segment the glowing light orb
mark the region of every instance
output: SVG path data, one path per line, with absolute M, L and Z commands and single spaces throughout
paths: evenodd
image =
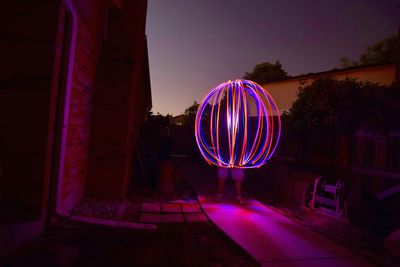
M 266 163 L 273 154 L 278 144 L 281 130 L 281 123 L 279 115 L 279 111 L 272 97 L 266 90 L 256 83 L 252 81 L 239 79 L 234 81 L 228 81 L 220 84 L 211 90 L 205 97 L 199 107 L 197 112 L 195 126 L 195 135 L 198 146 L 203 157 L 210 164 L 222 167 L 231 168 L 254 168 L 259 167 Z

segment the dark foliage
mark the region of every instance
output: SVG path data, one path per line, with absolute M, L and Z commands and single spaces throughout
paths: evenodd
M 358 130 L 362 130 L 374 133 L 384 133 L 398 131 L 400 130 L 398 122 L 400 119 L 400 88 L 391 87 L 387 87 L 367 82 L 359 82 L 354 79 L 338 80 L 331 77 L 327 77 L 318 79 L 308 85 L 301 87 L 299 91 L 298 98 L 294 103 L 290 111 L 282 116 L 285 130 L 289 132 L 302 132 L 313 129 L 339 132 L 351 134 Z
M 192 105 L 185 109 L 184 116 L 185 114 L 185 125 L 189 125 L 189 126 L 194 128 L 194 124 L 198 108 L 199 108 L 199 105 L 195 100 Z
M 377 64 L 382 64 L 391 62 L 395 62 L 398 58 L 398 35 L 392 35 L 372 45 L 367 47 L 366 51 L 360 56 L 358 61 L 352 61 L 347 57 L 343 57 L 340 59 L 341 63 L 341 66 L 345 68 L 355 66 L 361 66 Z
M 290 77 L 287 73 L 282 67 L 281 63 L 277 60 L 274 64 L 267 62 L 262 63 L 255 66 L 252 72 L 246 72 L 243 78 L 249 80 L 251 80 L 257 83 L 261 84 L 273 81 L 279 80 Z

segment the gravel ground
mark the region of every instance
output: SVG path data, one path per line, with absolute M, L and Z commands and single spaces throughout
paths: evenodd
M 189 203 L 197 203 L 197 198 L 192 188 L 188 184 L 181 182 L 176 188 L 175 198 L 171 199 L 166 199 L 156 190 L 146 187 L 135 187 L 135 189 L 130 191 L 128 198 L 129 202 L 126 208 L 130 211 L 134 211 L 143 203 L 164 203 L 168 202 Z M 81 201 L 73 208 L 72 213 L 73 216 L 95 217 L 97 218 L 114 220 L 117 216 L 118 211 L 123 202 L 123 199 L 117 200 L 98 198 L 86 198 Z
M 122 200 L 115 200 L 96 198 L 85 198 L 80 202 L 76 205 L 72 211 L 72 215 L 78 216 L 93 217 L 105 219 L 109 219 L 111 220 L 116 219 L 117 213 L 119 208 L 122 203 Z

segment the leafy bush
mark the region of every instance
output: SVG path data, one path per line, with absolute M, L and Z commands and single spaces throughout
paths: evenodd
M 354 79 L 337 80 L 331 77 L 326 77 L 315 80 L 312 84 L 300 87 L 297 99 L 288 113 L 283 114 L 284 127 L 285 131 L 298 133 L 317 128 L 321 130 L 341 132 L 351 134 L 358 130 L 362 130 L 373 133 L 385 133 L 399 131 L 400 111 L 400 88 L 392 86 L 388 87 L 368 82 L 360 82 Z

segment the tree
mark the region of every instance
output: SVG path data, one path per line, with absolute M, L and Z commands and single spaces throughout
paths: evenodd
M 352 65 L 351 61 L 348 57 L 344 56 L 345 57 L 341 57 L 340 60 L 341 67 L 346 68 L 351 67 Z
M 398 35 L 392 35 L 380 41 L 379 41 L 371 46 L 368 46 L 366 51 L 360 56 L 358 61 L 351 62 L 348 57 L 343 57 L 340 59 L 341 63 L 341 66 L 345 68 L 353 66 L 360 66 L 376 64 L 380 64 L 392 62 L 396 61 L 398 57 Z
M 392 35 L 382 40 L 367 48 L 367 51 L 360 56 L 359 63 L 361 65 L 366 65 L 384 63 L 392 62 L 396 61 L 398 52 L 398 35 Z
M 186 108 L 184 112 L 184 118 L 183 125 L 179 126 L 176 130 L 175 137 L 177 145 L 178 143 L 180 153 L 188 155 L 191 157 L 198 156 L 197 150 L 197 146 L 194 132 L 195 128 L 195 122 L 197 111 L 199 107 L 199 102 L 198 104 L 195 100 L 192 105 Z
M 400 92 L 399 88 L 387 87 L 367 82 L 359 82 L 354 79 L 338 80 L 331 77 L 317 79 L 311 84 L 300 88 L 297 100 L 294 103 L 288 114 L 283 115 L 284 129 L 290 132 L 306 132 L 307 130 L 318 129 L 331 132 L 332 131 L 336 132 L 353 133 L 358 130 L 363 130 L 374 133 L 382 133 L 399 131 L 400 129 L 398 122 L 400 119 Z
M 194 101 L 192 105 L 187 108 L 186 108 L 184 113 L 185 117 L 184 123 L 187 125 L 194 126 L 194 123 L 196 116 L 197 111 L 199 107 L 199 103 L 196 102 L 198 101 Z
M 290 77 L 285 70 L 284 71 L 281 64 L 278 59 L 274 64 L 267 62 L 262 63 L 255 66 L 252 72 L 246 72 L 243 78 L 246 79 L 251 80 L 257 83 L 261 84 L 273 81 L 279 80 Z
M 347 57 L 344 57 L 340 58 L 341 67 L 344 68 L 348 68 L 353 66 L 357 66 L 359 63 L 356 61 L 351 61 L 351 59 Z
M 293 104 L 286 119 L 288 129 L 297 132 L 317 128 L 329 130 L 336 129 L 345 129 L 358 128 L 359 124 L 355 119 L 359 118 L 360 113 L 357 107 L 352 104 L 361 98 L 361 90 L 359 90 L 359 84 L 354 80 L 339 81 L 333 78 L 322 78 L 316 80 L 311 84 L 300 88 L 297 100 Z
M 185 109 L 184 115 L 187 116 L 191 117 L 195 117 L 199 106 L 200 105 L 196 102 L 198 101 L 194 101 L 192 105 Z
M 154 127 L 158 128 L 162 128 L 169 127 L 171 123 L 172 115 L 169 114 L 165 115 L 160 114 L 158 111 L 156 115 L 155 115 L 150 111 L 148 115 L 148 123 Z

